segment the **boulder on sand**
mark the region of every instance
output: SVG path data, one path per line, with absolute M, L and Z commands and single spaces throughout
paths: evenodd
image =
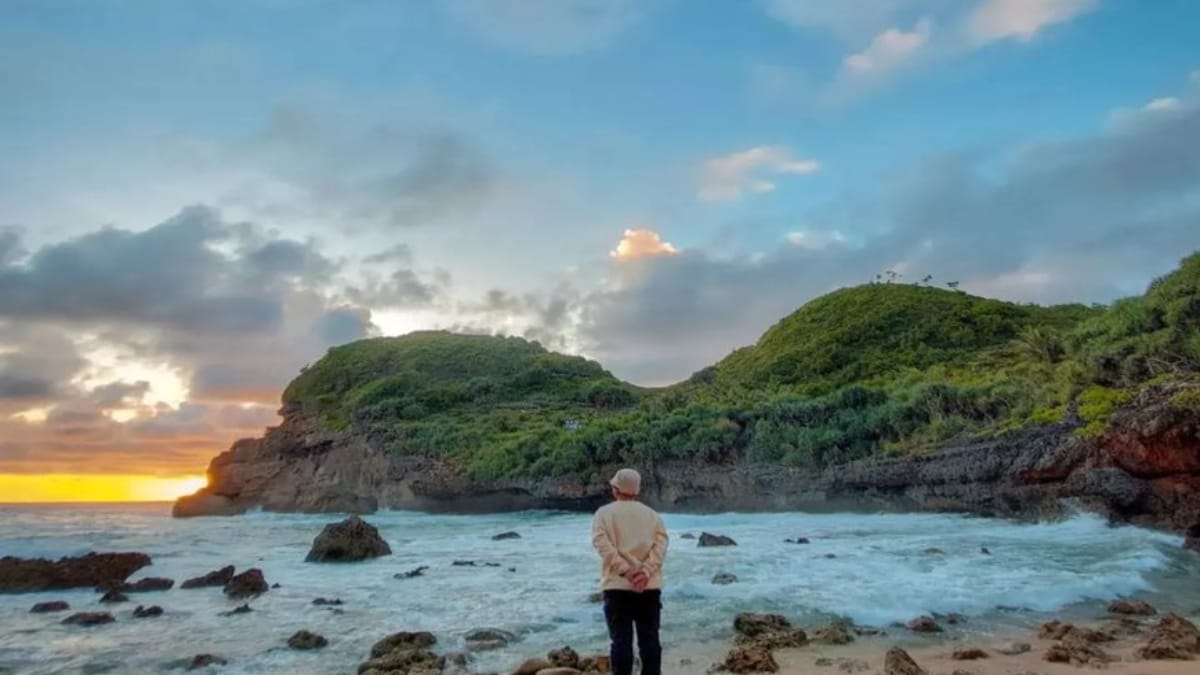
M 919 666 L 904 649 L 897 647 L 892 647 L 887 653 L 885 657 L 884 671 L 885 675 L 927 675 L 926 671 Z
M 70 607 L 68 603 L 64 601 L 51 601 L 47 602 L 37 603 L 30 610 L 31 613 L 45 613 L 63 611 L 70 609 Z
M 783 631 L 792 629 L 792 625 L 785 617 L 775 614 L 741 613 L 734 618 L 734 629 L 739 637 L 748 638 L 755 638 L 761 635 Z
M 306 562 L 354 562 L 392 554 L 391 549 L 379 534 L 376 528 L 354 514 L 343 521 L 327 525 L 314 540 L 310 551 L 306 558 Z
M 736 541 L 729 537 L 722 535 L 718 535 L 705 532 L 700 535 L 698 542 L 698 547 L 737 546 Z
M 181 585 L 181 588 L 188 589 L 206 587 L 212 587 L 223 586 L 228 583 L 235 573 L 235 567 L 230 565 L 217 570 L 212 571 L 201 576 L 185 580 Z
M 9 556 L 0 558 L 0 593 L 10 593 L 54 590 L 83 587 L 96 587 L 109 582 L 122 582 L 136 571 L 151 564 L 151 557 L 143 553 L 128 552 L 124 553 L 90 553 L 83 556 L 62 558 L 56 561 L 44 559 L 26 559 Z
M 843 645 L 854 641 L 854 636 L 852 632 L 854 629 L 853 623 L 848 620 L 839 618 L 832 621 L 827 625 L 817 629 L 813 633 L 813 640 L 817 642 L 833 645 Z
M 779 667 L 773 656 L 772 650 L 766 645 L 755 641 L 741 646 L 736 646 L 728 652 L 721 666 L 722 671 L 733 673 L 752 673 L 777 672 Z
M 910 631 L 922 633 L 931 633 L 942 632 L 942 629 L 932 617 L 926 616 L 919 616 L 907 622 L 906 626 Z
M 547 656 L 549 661 L 554 667 L 561 668 L 571 668 L 576 669 L 580 667 L 580 658 L 577 652 L 568 645 L 562 648 L 550 651 Z
M 240 599 L 257 596 L 267 591 L 269 587 L 261 570 L 256 568 L 252 568 L 240 574 L 235 575 L 224 585 L 224 592 L 229 598 Z
M 1108 605 L 1107 612 L 1114 614 L 1144 616 L 1149 616 L 1157 613 L 1156 609 L 1151 605 L 1144 601 L 1122 599 L 1113 601 Z
M 305 630 L 301 630 L 292 635 L 287 642 L 289 647 L 296 650 L 311 650 L 323 648 L 328 645 L 328 640 L 324 637 L 318 634 Z
M 1200 629 L 1190 621 L 1175 614 L 1168 614 L 1152 629 L 1148 643 L 1138 650 L 1138 654 L 1141 658 L 1151 660 L 1191 660 L 1200 654 Z

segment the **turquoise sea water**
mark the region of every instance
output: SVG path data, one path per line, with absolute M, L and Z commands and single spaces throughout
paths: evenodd
M 598 576 L 587 515 L 541 512 L 469 517 L 385 511 L 368 517 L 393 547 L 394 555 L 358 564 L 321 565 L 302 562 L 314 536 L 337 516 L 254 513 L 234 518 L 170 519 L 167 505 L 0 506 L 0 555 L 55 557 L 93 551 L 139 550 L 151 554 L 155 564 L 133 576 L 168 576 L 181 581 L 227 564 L 264 569 L 268 581 L 282 586 L 251 602 L 254 613 L 220 616 L 238 603 L 225 599 L 218 588 L 131 595 L 131 603 L 105 608 L 90 589 L 0 596 L 0 673 L 177 673 L 180 659 L 199 653 L 215 653 L 230 660 L 223 673 L 353 673 L 375 640 L 397 630 L 433 630 L 445 650 L 462 649 L 462 636 L 473 628 L 497 627 L 521 636 L 510 648 L 476 655 L 476 668 L 503 670 L 526 658 L 569 643 L 582 653 L 602 652 L 606 643 L 600 607 L 587 601 Z M 1094 604 L 1119 595 L 1145 596 L 1164 608 L 1193 613 L 1200 604 L 1200 557 L 1181 551 L 1179 537 L 1132 527 L 1112 527 L 1092 515 L 1042 525 L 945 515 L 777 514 L 666 515 L 673 538 L 666 568 L 664 640 L 669 654 L 695 653 L 697 644 L 713 645 L 729 638 L 731 618 L 739 611 L 780 611 L 804 627 L 840 614 L 881 628 L 923 613 L 963 613 L 970 618 L 965 630 L 985 633 L 1040 621 L 1050 614 L 1092 611 Z M 117 623 L 89 629 L 61 626 L 62 614 L 28 614 L 34 602 L 65 599 L 75 611 L 114 609 Z M 286 638 L 300 628 L 320 632 L 331 644 L 319 652 L 299 653 L 285 648 Z M 700 548 L 679 535 L 703 531 L 732 535 L 738 547 Z M 161 605 L 167 612 L 160 618 L 134 620 L 129 615 L 138 603 Z M 340 613 L 310 604 L 315 597 L 341 598 Z M 710 580 L 719 571 L 738 575 L 739 583 L 716 587 Z M 430 567 L 423 577 L 399 581 L 393 575 L 420 566 Z M 499 567 L 455 567 L 451 562 L 466 559 L 495 563 Z M 490 536 L 512 529 L 522 538 L 495 542 Z M 783 542 L 799 535 L 812 540 L 803 546 Z M 697 663 L 677 672 L 702 672 L 708 663 Z

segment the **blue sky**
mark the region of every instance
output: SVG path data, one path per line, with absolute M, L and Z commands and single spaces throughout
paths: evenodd
M 280 386 L 331 343 L 428 327 L 517 334 L 599 359 L 619 375 L 645 384 L 675 381 L 757 337 L 769 324 L 816 295 L 892 268 L 985 295 L 1032 302 L 1104 302 L 1135 292 L 1200 245 L 1200 4 L 1186 0 L 460 0 L 402 2 L 291 0 L 165 2 L 6 0 L 0 3 L 0 282 L 0 408 L 29 449 L 59 442 L 55 411 L 92 415 L 97 443 L 124 447 L 188 429 L 199 456 L 230 434 L 270 421 Z

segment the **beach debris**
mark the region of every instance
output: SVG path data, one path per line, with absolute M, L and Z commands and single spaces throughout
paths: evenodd
M 344 604 L 340 598 L 331 598 L 318 597 L 312 601 L 312 604 L 316 606 L 340 606 Z
M 393 578 L 400 579 L 409 579 L 423 576 L 424 572 L 428 570 L 429 566 L 420 566 L 408 571 L 395 574 Z
M 919 666 L 904 649 L 897 647 L 892 647 L 886 654 L 885 658 L 884 669 L 885 675 L 927 675 L 926 671 Z
M 502 541 L 507 540 L 520 539 L 521 535 L 514 531 L 508 531 L 493 536 L 491 539 L 494 541 Z
M 291 636 L 287 641 L 289 647 L 296 650 L 313 650 L 322 648 L 328 645 L 328 641 L 325 637 L 307 630 L 300 630 Z
M 31 613 L 46 613 L 70 610 L 70 604 L 64 601 L 49 601 L 47 602 L 36 603 L 30 610 Z
M 1108 606 L 1106 610 L 1110 613 L 1123 615 L 1146 616 L 1154 615 L 1158 611 L 1151 605 L 1145 601 L 1120 599 L 1112 601 Z
M 269 587 L 261 570 L 257 568 L 252 568 L 230 578 L 224 586 L 224 592 L 229 598 L 240 599 L 258 596 L 267 591 Z
M 193 657 L 187 670 L 197 670 L 215 665 L 223 666 L 229 663 L 226 659 L 210 654 L 198 654 Z
M 135 618 L 148 618 L 160 616 L 165 612 L 162 607 L 155 605 L 147 607 L 140 605 L 134 609 L 132 616 Z
M 728 585 L 738 581 L 738 577 L 734 574 L 721 572 L 715 575 L 712 579 L 712 583 L 716 585 Z
M 504 648 L 511 642 L 516 640 L 516 635 L 512 633 L 498 629 L 490 628 L 474 629 L 463 637 L 468 649 L 474 651 L 484 651 Z
M 547 659 L 554 667 L 563 668 L 579 668 L 580 664 L 580 658 L 577 652 L 569 646 L 565 646 L 562 648 L 550 651 L 547 655 Z
M 975 660 L 987 658 L 989 657 L 988 653 L 983 649 L 975 647 L 966 647 L 954 650 L 951 658 L 955 660 Z
M 126 552 L 122 553 L 90 553 L 83 556 L 62 558 L 56 561 L 45 559 L 27 559 L 10 556 L 0 557 L 0 593 L 30 592 L 85 587 L 96 587 L 109 582 L 122 582 L 136 571 L 151 564 L 151 557 L 143 553 Z
M 1023 642 L 1010 642 L 995 650 L 1004 655 L 1018 655 L 1030 652 L 1033 648 L 1030 644 Z
M 120 589 L 126 593 L 153 592 L 169 590 L 174 587 L 175 583 L 173 579 L 160 577 L 146 577 L 131 583 L 125 583 Z
M 117 590 L 112 590 L 105 593 L 100 600 L 101 603 L 110 604 L 123 602 L 127 602 L 130 598 L 122 592 Z
M 1142 658 L 1150 660 L 1190 660 L 1200 654 L 1200 629 L 1190 621 L 1174 613 L 1165 615 L 1152 629 L 1147 644 L 1138 649 L 1137 653 Z
M 305 558 L 305 562 L 354 562 L 392 554 L 390 547 L 379 534 L 376 528 L 354 514 L 342 521 L 326 525 L 320 534 L 315 537 L 310 552 Z
M 114 622 L 115 619 L 111 613 L 105 612 L 79 612 L 68 617 L 61 622 L 66 625 L 91 626 L 101 625 Z
M 921 633 L 936 633 L 944 631 L 941 627 L 932 617 L 923 615 L 912 619 L 905 624 L 909 631 Z
M 235 574 L 235 567 L 230 565 L 217 570 L 209 572 L 201 576 L 185 580 L 180 587 L 184 589 L 189 589 L 205 587 L 213 587 L 224 586 Z
M 854 635 L 855 629 L 852 622 L 843 618 L 838 618 L 833 620 L 828 624 L 817 629 L 812 632 L 812 641 L 834 645 L 840 645 L 847 644 L 854 641 Z
M 714 534 L 703 532 L 700 536 L 698 542 L 699 547 L 737 546 L 736 541 L 727 536 Z
M 785 539 L 785 543 L 796 544 L 806 544 L 811 543 L 809 539 L 805 537 L 798 537 L 794 538 Z

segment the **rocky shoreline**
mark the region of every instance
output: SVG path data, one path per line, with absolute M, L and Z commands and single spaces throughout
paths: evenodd
M 1079 419 L 1033 427 L 992 440 L 955 444 L 919 456 L 859 461 L 819 471 L 741 461 L 724 464 L 675 461 L 644 467 L 646 500 L 659 509 L 684 512 L 886 510 L 961 512 L 990 516 L 1038 519 L 1057 516 L 1074 507 L 1102 513 L 1113 519 L 1182 532 L 1200 529 L 1200 411 L 1173 405 L 1170 387 L 1151 388 L 1114 414 L 1108 432 L 1087 439 L 1078 433 Z M 296 407 L 282 410 L 284 421 L 260 439 L 243 439 L 212 460 L 208 472 L 209 486 L 176 502 L 174 516 L 234 515 L 256 508 L 273 511 L 369 513 L 382 508 L 445 512 L 476 513 L 539 509 L 592 510 L 607 498 L 604 477 L 615 467 L 598 465 L 586 473 L 553 479 L 508 478 L 486 483 L 473 481 L 446 459 L 388 453 L 371 439 L 347 431 L 331 431 Z

